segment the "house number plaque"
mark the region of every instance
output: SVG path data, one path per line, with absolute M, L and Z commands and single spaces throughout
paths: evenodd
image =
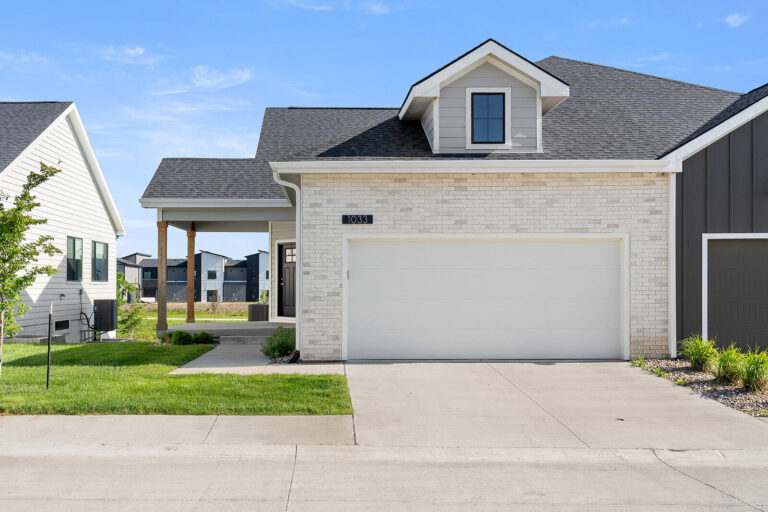
M 373 224 L 373 215 L 367 214 L 356 214 L 354 215 L 348 214 L 346 215 L 342 215 L 342 224 L 359 224 L 364 225 L 369 224 Z

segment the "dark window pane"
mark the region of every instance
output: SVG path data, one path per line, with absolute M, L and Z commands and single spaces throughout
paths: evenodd
M 473 93 L 472 100 L 472 142 L 477 143 L 504 143 L 504 93 Z
M 490 119 L 488 122 L 488 140 L 499 141 L 503 141 L 503 119 Z
M 503 94 L 494 94 L 492 95 L 487 95 L 488 101 L 488 117 L 494 119 L 503 119 L 504 112 L 503 101 Z
M 83 256 L 82 245 L 82 239 L 70 237 L 67 238 L 67 280 L 72 281 L 82 281 L 82 260 Z

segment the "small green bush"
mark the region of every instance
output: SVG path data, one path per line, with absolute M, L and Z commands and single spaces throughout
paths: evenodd
M 196 333 L 193 337 L 192 343 L 197 344 L 213 344 L 214 340 L 213 336 L 209 333 L 203 331 L 203 332 Z
M 167 334 L 170 339 L 170 343 L 174 345 L 187 345 L 192 344 L 193 340 L 192 336 L 190 333 L 183 331 L 173 331 Z
M 667 372 L 664 372 L 661 368 L 657 367 L 655 369 L 654 367 L 653 373 L 658 376 L 663 378 L 667 378 L 668 376 Z
M 693 370 L 700 371 L 705 371 L 710 368 L 717 355 L 717 350 L 715 346 L 714 340 L 705 339 L 699 335 L 695 335 L 681 341 L 682 349 L 681 354 L 690 361 Z
M 267 342 L 263 345 L 262 350 L 264 355 L 271 359 L 275 359 L 287 356 L 295 351 L 295 329 L 284 329 L 281 325 L 267 338 Z
M 644 366 L 644 357 L 641 355 L 639 355 L 636 360 L 632 361 L 632 365 L 635 367 L 639 367 L 643 368 Z
M 744 355 L 738 347 L 732 342 L 728 348 L 719 351 L 716 357 L 714 365 L 715 374 L 718 380 L 724 382 L 737 383 L 742 374 L 742 367 L 744 363 Z
M 682 387 L 686 387 L 687 386 L 687 382 L 686 380 L 681 378 L 682 379 L 677 379 L 675 382 L 675 384 Z
M 768 352 L 756 348 L 748 353 L 744 358 L 741 377 L 743 386 L 753 391 L 758 391 L 768 387 Z

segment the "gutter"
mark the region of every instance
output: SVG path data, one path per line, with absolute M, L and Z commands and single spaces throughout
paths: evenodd
M 273 177 L 274 181 L 284 187 L 290 188 L 295 191 L 296 199 L 296 237 L 297 269 L 296 292 L 297 297 L 296 328 L 296 353 L 295 358 L 298 359 L 300 355 L 301 343 L 301 329 L 302 323 L 301 319 L 303 315 L 302 307 L 303 301 L 302 293 L 303 283 L 303 264 L 301 227 L 302 223 L 301 190 L 299 186 L 293 183 L 281 179 L 278 171 L 273 168 Z

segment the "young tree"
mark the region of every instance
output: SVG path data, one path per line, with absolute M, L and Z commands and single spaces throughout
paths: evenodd
M 41 163 L 39 172 L 31 172 L 20 192 L 7 207 L 0 200 L 0 375 L 2 368 L 2 349 L 5 335 L 14 336 L 20 329 L 17 322 L 29 308 L 22 301 L 20 293 L 33 283 L 39 275 L 53 276 L 58 270 L 51 265 L 35 265 L 41 253 L 51 256 L 62 252 L 52 244 L 53 236 L 43 235 L 29 241 L 26 236 L 29 229 L 33 226 L 47 223 L 47 219 L 35 218 L 29 213 L 40 205 L 31 191 L 62 170 Z
M 126 331 L 129 337 L 134 337 L 135 330 L 141 323 L 144 317 L 144 305 L 139 303 L 138 304 L 128 305 L 127 299 L 129 295 L 138 296 L 138 286 L 128 282 L 125 278 L 123 273 L 117 273 L 117 287 L 118 317 L 118 325 L 119 329 Z

